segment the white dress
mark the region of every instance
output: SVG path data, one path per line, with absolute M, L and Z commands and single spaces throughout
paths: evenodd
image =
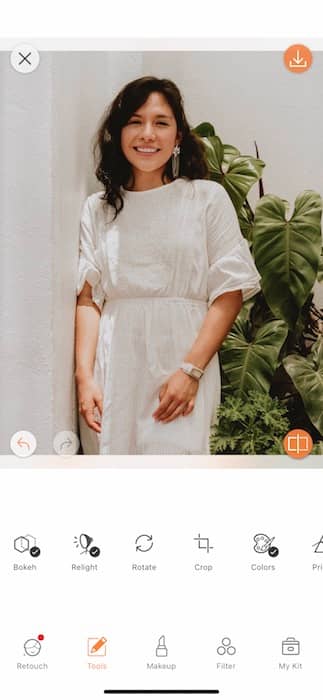
M 220 402 L 220 374 L 217 354 L 212 358 L 200 382 L 194 409 L 190 416 L 182 416 L 167 424 L 154 421 L 152 414 L 159 404 L 158 395 L 161 386 L 170 375 L 176 371 L 194 342 L 210 304 L 224 292 L 241 289 L 245 300 L 259 289 L 259 277 L 246 241 L 241 235 L 235 210 L 224 188 L 213 181 L 179 179 L 158 188 L 137 192 L 123 191 L 124 208 L 112 222 L 114 210 L 101 200 L 102 191 L 91 195 L 85 202 L 81 223 L 80 257 L 78 294 L 87 280 L 92 287 L 93 300 L 102 309 L 94 372 L 103 394 L 102 432 L 99 436 L 81 421 L 81 440 L 84 454 L 209 454 L 209 434 L 215 408 Z

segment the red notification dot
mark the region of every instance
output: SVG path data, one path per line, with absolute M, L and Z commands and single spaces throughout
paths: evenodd
M 45 640 L 44 639 L 44 635 L 43 634 L 39 634 L 38 636 L 38 640 L 41 641 Z

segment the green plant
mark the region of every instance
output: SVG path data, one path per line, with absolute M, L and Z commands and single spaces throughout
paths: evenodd
M 323 455 L 323 441 L 320 441 L 314 445 L 312 451 L 311 450 L 311 455 Z
M 294 354 L 290 354 L 283 360 L 283 364 L 286 370 L 292 379 L 294 384 L 302 399 L 303 403 L 311 418 L 313 424 L 321 435 L 323 435 L 323 413 L 322 409 L 323 395 L 323 336 L 321 336 L 313 345 L 310 353 L 305 357 Z
M 289 422 L 287 416 L 287 409 L 281 405 L 278 399 L 273 399 L 267 394 L 254 391 L 249 391 L 245 399 L 235 395 L 228 395 L 218 410 L 218 422 L 212 429 L 210 441 L 211 454 L 284 454 L 282 442 L 284 435 L 289 431 Z
M 303 427 L 311 433 L 314 442 L 323 438 L 323 310 L 318 309 L 313 302 L 313 285 L 323 282 L 323 258 L 321 230 L 322 199 L 319 193 L 307 189 L 297 196 L 292 214 L 288 216 L 289 203 L 274 195 L 264 195 L 262 176 L 265 163 L 257 157 L 242 155 L 236 147 L 222 143 L 211 124 L 205 121 L 193 130 L 202 138 L 205 145 L 211 178 L 225 187 L 236 209 L 242 233 L 247 240 L 261 276 L 261 292 L 245 304 L 220 351 L 223 399 L 231 395 L 246 399 L 250 391 L 257 390 L 278 398 L 287 409 L 291 427 Z M 259 198 L 254 212 L 247 199 L 250 189 L 257 183 L 259 188 Z

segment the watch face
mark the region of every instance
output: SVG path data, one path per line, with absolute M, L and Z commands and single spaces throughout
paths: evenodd
M 200 377 L 200 373 L 197 370 L 193 368 L 191 371 L 191 376 L 192 376 L 197 379 L 201 378 Z

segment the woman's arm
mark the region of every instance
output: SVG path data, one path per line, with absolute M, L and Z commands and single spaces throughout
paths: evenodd
M 203 370 L 221 346 L 242 306 L 242 295 L 241 290 L 227 292 L 217 297 L 209 309 L 196 339 L 183 361 L 189 362 Z M 153 414 L 155 420 L 167 423 L 182 415 L 187 415 L 192 412 L 199 384 L 198 380 L 187 375 L 179 368 L 161 388 L 159 396 L 160 402 L 158 409 Z
M 93 371 L 99 330 L 100 316 L 100 311 L 92 299 L 92 289 L 88 282 L 85 282 L 84 286 L 77 299 L 76 316 L 76 343 L 75 347 L 76 363 L 75 375 L 77 384 L 79 407 L 79 411 L 84 418 L 88 426 L 97 432 L 101 432 L 101 427 L 99 422 L 95 420 L 94 413 L 96 407 L 102 415 L 102 395 L 100 389 L 95 383 L 93 377 Z
M 242 307 L 242 294 L 240 290 L 228 292 L 218 297 L 210 307 L 196 339 L 189 353 L 185 356 L 184 361 L 189 362 L 204 370 L 208 363 L 221 346 Z

